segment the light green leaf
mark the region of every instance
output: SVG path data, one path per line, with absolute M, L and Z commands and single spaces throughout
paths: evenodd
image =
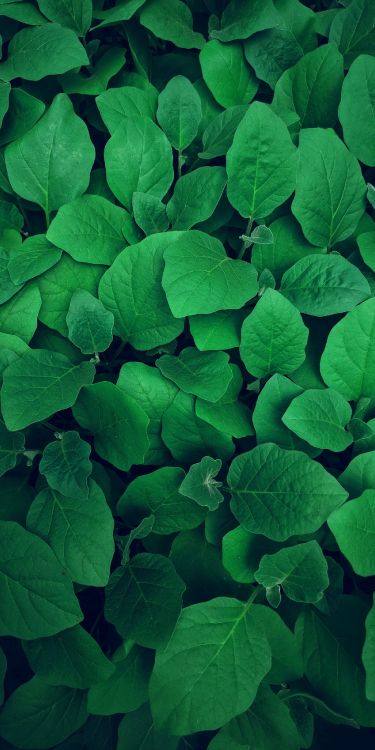
M 284 72 L 276 84 L 272 106 L 277 113 L 283 116 L 284 112 L 295 111 L 299 117 L 301 128 L 324 127 L 334 127 L 337 121 L 337 111 L 340 100 L 341 90 L 344 76 L 343 59 L 335 44 L 325 44 L 307 53 L 295 65 Z
M 358 55 L 365 54 L 374 54 L 375 50 L 375 22 L 373 10 L 372 0 L 353 0 L 347 7 L 341 10 L 334 18 L 330 30 L 329 37 L 330 41 L 334 42 L 344 56 L 346 64 L 349 65 Z
M 192 31 L 193 19 L 190 9 L 185 3 L 178 0 L 150 0 L 142 8 L 139 15 L 140 23 L 155 35 L 155 36 L 173 43 L 179 47 L 190 49 L 192 48 L 199 49 L 204 45 L 204 38 L 200 33 Z
M 258 289 L 257 279 L 255 270 L 250 264 L 243 261 L 233 260 L 227 256 L 223 244 L 217 239 L 197 230 L 179 234 L 181 235 L 164 251 L 165 268 L 162 281 L 169 305 L 175 317 L 183 317 L 187 315 L 207 314 L 226 309 L 239 309 L 245 302 L 254 297 Z
M 247 310 L 228 310 L 218 311 L 209 315 L 204 314 L 191 316 L 189 320 L 190 331 L 196 346 L 200 351 L 207 351 L 238 348 L 240 343 L 240 332 L 243 321 L 246 316 Z
M 101 301 L 85 290 L 77 290 L 72 296 L 66 320 L 69 334 L 69 340 L 85 354 L 102 352 L 109 348 L 113 338 L 114 315 L 106 309 Z
M 92 4 L 91 0 L 64 0 L 58 4 L 52 0 L 38 0 L 39 7 L 43 14 L 50 20 L 58 23 L 65 27 L 70 28 L 80 36 L 85 36 L 90 27 L 92 19 Z
M 36 81 L 50 75 L 57 75 L 82 65 L 87 65 L 89 61 L 85 50 L 72 30 L 53 23 L 47 23 L 33 28 L 24 28 L 14 35 L 9 45 L 7 60 L 0 64 L 0 78 L 8 81 L 20 77 L 27 80 Z
M 156 726 L 178 736 L 208 729 L 216 729 L 247 708 L 253 701 L 260 683 L 271 667 L 270 647 L 262 630 L 253 618 L 251 598 L 245 603 L 229 598 L 221 597 L 185 608 L 165 650 L 157 653 L 155 666 L 150 685 L 151 706 Z M 225 674 L 225 680 L 217 680 L 218 673 Z
M 3 120 L 8 110 L 9 106 L 9 98 L 11 90 L 10 84 L 6 81 L 0 80 L 0 127 L 2 126 Z
M 137 191 L 147 193 L 159 198 L 163 198 L 172 183 L 173 177 L 172 150 L 167 138 L 161 129 L 148 117 L 135 116 L 125 118 L 122 124 L 118 126 L 106 145 L 104 154 L 108 184 L 114 194 L 127 209 L 131 210 L 133 193 Z
M 0 306 L 0 331 L 5 334 L 15 335 L 21 338 L 27 343 L 29 343 L 34 334 L 37 327 L 37 320 L 41 305 L 41 296 L 38 287 L 34 285 L 28 285 L 22 289 L 8 301 Z
M 229 384 L 233 377 L 229 362 L 229 355 L 224 352 L 201 352 L 193 347 L 187 347 L 180 352 L 178 356 L 170 355 L 164 355 L 156 360 L 156 365 L 165 377 L 173 381 L 177 387 L 185 392 L 198 396 L 211 402 L 218 402 L 227 390 Z
M 240 369 L 237 365 L 230 365 L 232 377 L 223 396 L 217 401 L 213 403 L 208 400 L 197 398 L 196 403 L 196 413 L 199 418 L 219 430 L 236 438 L 246 437 L 253 434 L 253 430 L 250 410 L 246 405 L 239 400 L 239 394 L 243 386 L 243 381 Z
M 344 139 L 351 152 L 366 165 L 375 166 L 375 118 L 374 109 L 375 87 L 375 59 L 369 55 L 362 55 L 355 59 L 350 68 L 344 81 L 339 109 L 339 116 L 343 129 Z
M 297 175 L 296 194 L 292 204 L 292 212 L 300 223 L 304 234 L 308 241 L 317 246 L 330 246 L 352 235 L 365 209 L 366 186 L 355 156 L 349 152 L 337 135 L 330 129 L 315 128 L 303 130 L 300 135 L 299 156 Z M 314 170 L 310 169 L 314 162 Z
M 225 156 L 232 143 L 235 132 L 247 109 L 247 105 L 237 105 L 229 108 L 215 116 L 208 124 L 202 135 L 203 151 L 199 153 L 199 159 L 213 159 L 219 156 Z
M 269 245 L 263 245 L 255 244 L 252 249 L 252 261 L 259 272 L 268 269 L 272 273 L 278 282 L 281 278 L 283 273 L 300 260 L 300 259 L 312 254 L 325 252 L 325 248 L 318 248 L 308 243 L 304 236 L 298 223 L 290 213 L 277 219 L 270 224 L 270 228 L 273 236 L 273 244 Z
M 375 383 L 373 375 L 375 366 L 375 299 L 370 299 L 357 306 L 336 324 L 330 332 L 321 360 L 320 368 L 322 376 L 327 386 L 338 391 L 348 400 L 357 400 L 362 396 L 375 397 Z
M 74 403 L 82 387 L 92 382 L 95 372 L 94 366 L 86 361 L 76 367 L 62 354 L 40 349 L 34 349 L 26 352 L 8 366 L 3 374 L 3 384 L 1 392 L 1 404 L 4 421 L 8 429 L 14 431 L 49 417 L 58 411 L 71 407 Z
M 114 670 L 112 664 L 104 655 L 100 647 L 91 635 L 82 627 L 77 625 L 47 638 L 41 638 L 23 643 L 23 647 L 32 670 L 47 684 L 82 689 L 86 688 L 108 678 Z
M 39 204 L 43 209 L 47 217 L 51 212 L 80 195 L 87 189 L 95 155 L 95 151 L 90 139 L 86 124 L 76 115 L 69 99 L 65 94 L 58 94 L 45 114 L 29 131 L 16 141 L 8 145 L 5 150 L 5 158 L 9 179 L 13 189 L 22 197 Z M 77 39 L 74 33 L 66 31 Z
M 312 533 L 318 529 L 333 511 L 345 501 L 347 494 L 335 478 L 320 465 L 299 451 L 284 450 L 268 442 L 238 456 L 232 461 L 228 476 L 228 484 L 232 494 L 231 509 L 239 523 L 249 532 L 263 535 L 276 541 L 283 541 L 295 535 Z
M 168 139 L 175 149 L 182 151 L 188 147 L 197 135 L 202 116 L 202 108 L 200 98 L 194 87 L 187 77 L 179 75 L 171 78 L 159 96 L 158 102 L 157 117 L 159 124 L 167 136 Z
M 280 585 L 287 596 L 294 601 L 308 603 L 316 603 L 323 597 L 323 593 L 329 584 L 327 563 L 319 544 L 314 540 L 305 543 L 283 548 L 272 554 L 267 554 L 262 557 L 259 568 L 255 573 L 255 580 L 266 588 Z
M 259 566 L 260 561 L 262 557 L 267 551 L 272 552 L 276 549 L 278 549 L 278 545 L 265 537 L 249 533 L 243 527 L 238 526 L 225 534 L 222 539 L 222 561 L 224 567 L 235 581 L 242 583 L 252 583 L 256 581 L 254 575 Z
M 357 574 L 361 576 L 370 576 L 375 575 L 375 550 L 374 546 L 375 524 L 375 490 L 365 490 L 361 496 L 344 504 L 341 509 L 337 509 L 328 519 L 328 525 L 334 536 L 341 551 L 348 560 Z
M 19 432 L 8 432 L 3 423 L 0 420 L 0 476 L 16 466 L 19 454 L 22 454 L 25 444 L 25 437 L 23 433 Z
M 0 619 L 0 634 L 29 640 L 53 635 L 80 622 L 83 617 L 70 580 L 63 571 L 50 547 L 41 539 L 12 521 L 0 521 L 1 548 L 0 559 L 0 581 L 2 608 Z M 25 567 L 25 559 L 33 562 Z
M 134 218 L 138 225 L 146 235 L 163 232 L 167 230 L 169 226 L 169 222 L 166 209 L 166 205 L 156 197 L 146 193 L 134 192 L 132 202 Z
M 135 478 L 128 486 L 125 492 L 120 498 L 117 505 L 117 514 L 130 526 L 134 527 L 151 514 L 154 516 L 153 533 L 165 535 L 174 533 L 181 530 L 191 529 L 200 525 L 206 513 L 194 502 L 188 497 L 184 497 L 178 492 L 185 476 L 184 471 L 177 467 L 168 466 Z
M 280 19 L 272 0 L 230 0 L 223 13 L 221 19 L 221 29 L 211 31 L 211 37 L 219 39 L 224 42 L 240 39 L 246 39 L 258 32 L 278 25 Z
M 375 599 L 366 619 L 366 637 L 362 652 L 362 659 L 366 673 L 366 696 L 368 700 L 375 701 L 375 673 L 374 669 L 375 659 Z
M 310 389 L 296 396 L 291 402 L 281 419 L 287 427 L 308 443 L 316 448 L 330 450 L 336 452 L 344 451 L 353 442 L 353 436 L 344 429 L 352 417 L 352 411 L 350 406 L 340 393 L 332 389 Z
M 129 214 L 123 209 L 100 196 L 94 195 L 85 195 L 61 207 L 48 229 L 47 238 L 50 242 L 66 251 L 74 260 L 85 263 L 110 265 L 125 246 L 130 227 L 131 220 Z
M 255 219 L 262 219 L 287 200 L 295 188 L 296 176 L 297 153 L 285 124 L 272 110 L 269 105 L 259 101 L 251 104 L 241 121 L 234 136 L 233 143 L 227 154 L 228 196 L 230 202 L 243 217 Z
M 45 103 L 20 88 L 14 88 L 10 91 L 9 102 L 9 108 L 4 118 L 1 129 L 0 136 L 0 145 L 6 144 L 22 136 L 38 121 L 45 111 Z
M 69 497 L 88 494 L 88 478 L 93 470 L 90 460 L 91 446 L 79 437 L 79 433 L 75 431 L 69 431 L 61 434 L 58 439 L 50 443 L 44 448 L 42 458 L 39 465 L 39 472 L 45 476 L 49 486 L 54 489 Z
M 181 610 L 181 599 L 185 588 L 185 584 L 177 573 L 172 562 L 167 558 L 161 555 L 143 553 L 132 558 L 126 566 L 117 568 L 112 574 L 106 590 L 105 611 L 106 619 L 113 624 L 122 637 L 130 638 L 140 645 L 153 649 L 163 648 L 170 638 Z
M 128 248 L 118 256 L 112 266 L 103 276 L 99 289 L 99 296 L 105 307 L 114 314 L 114 333 L 134 347 L 143 351 L 171 341 L 180 334 L 183 328 L 183 322 L 175 320 L 168 306 L 162 286 L 163 262 L 163 252 L 173 240 L 175 233 L 168 235 L 161 233 L 146 238 L 141 242 Z
M 328 255 L 312 255 L 302 258 L 284 273 L 281 283 L 281 291 L 301 312 L 318 317 L 340 313 L 350 310 L 365 299 L 371 294 L 369 285 L 366 278 L 357 267 L 335 252 Z
M 208 456 L 204 456 L 200 462 L 192 465 L 189 469 L 179 488 L 179 492 L 184 496 L 193 500 L 199 505 L 206 507 L 211 511 L 216 510 L 224 499 L 220 489 L 222 482 L 216 481 L 215 478 L 220 471 L 222 466 L 222 461 L 219 459 L 214 459 Z
M 109 89 L 100 94 L 96 99 L 96 103 L 104 123 L 112 135 L 119 126 L 124 122 L 125 118 L 138 116 L 147 117 L 153 120 L 155 119 L 156 103 L 156 97 L 152 87 L 143 90 L 132 86 L 124 86 Z
M 225 188 L 227 177 L 224 167 L 217 166 L 207 167 L 198 168 L 187 173 L 178 179 L 175 185 L 173 194 L 167 205 L 167 215 L 174 230 L 188 230 L 193 226 L 210 218 L 217 206 Z
M 66 569 L 73 581 L 89 586 L 104 586 L 108 583 L 112 558 L 114 553 L 113 530 L 114 526 L 111 512 L 104 495 L 98 485 L 90 480 L 88 496 L 78 494 L 73 497 L 68 497 L 55 490 L 49 489 L 42 490 L 36 497 L 31 506 L 27 518 L 27 527 L 47 542 L 54 552 L 61 565 Z
M 362 258 L 368 267 L 373 271 L 375 271 L 375 232 L 372 231 L 361 234 L 356 238 Z
M 354 457 L 340 476 L 339 481 L 349 494 L 349 498 L 359 497 L 365 490 L 370 489 L 375 490 L 375 451 L 370 450 Z
M 110 462 L 113 466 L 127 472 L 133 464 L 140 464 L 144 462 L 144 457 L 149 445 L 147 434 L 147 429 L 149 422 L 147 415 L 134 399 L 126 395 L 119 387 L 108 381 L 102 381 L 84 389 L 81 393 L 73 409 L 74 417 L 81 426 L 89 430 L 94 437 L 95 449 L 99 456 Z
M 8 270 L 11 279 L 14 284 L 22 284 L 27 281 L 42 274 L 57 263 L 60 259 L 61 255 L 61 250 L 53 247 L 47 240 L 44 234 L 27 237 L 18 251 L 12 251 L 9 257 Z
M 63 741 L 84 724 L 88 716 L 86 708 L 86 694 L 82 691 L 60 686 L 51 686 L 46 684 L 38 676 L 34 676 L 31 680 L 19 686 L 11 695 L 6 703 L 0 716 L 0 735 L 19 748 L 43 750 Z
M 218 40 L 214 39 L 205 44 L 199 56 L 204 81 L 218 103 L 225 108 L 248 103 L 254 98 L 258 88 L 258 82 L 252 70 L 248 65 L 244 57 L 242 46 L 236 43 L 224 44 Z
M 305 358 L 305 351 L 308 335 L 308 331 L 297 309 L 277 291 L 271 289 L 267 289 L 243 324 L 241 331 L 241 337 L 240 354 L 247 370 L 255 377 L 263 377 L 274 372 L 283 373 L 293 372 L 301 365 Z
M 111 716 L 116 713 L 126 713 L 135 711 L 148 700 L 148 685 L 153 665 L 153 656 L 150 651 L 137 646 L 127 649 L 125 642 L 115 653 L 112 658 L 112 673 L 101 681 L 91 687 L 88 694 L 88 709 L 90 713 L 103 716 Z

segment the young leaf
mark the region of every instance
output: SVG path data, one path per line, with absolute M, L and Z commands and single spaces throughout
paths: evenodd
M 132 204 L 135 221 L 146 235 L 163 232 L 167 230 L 169 226 L 169 221 L 165 204 L 156 197 L 146 193 L 136 192 L 133 195 Z
M 208 729 L 216 729 L 249 707 L 253 701 L 260 683 L 271 667 L 270 647 L 262 630 L 253 618 L 251 598 L 245 603 L 229 598 L 221 597 L 185 608 L 166 648 L 157 654 L 155 666 L 150 685 L 151 706 L 156 726 L 165 731 L 179 736 Z M 217 673 L 225 673 L 225 680 L 217 681 Z M 182 670 L 185 677 L 181 681 Z
M 297 155 L 296 149 L 292 142 L 286 125 L 272 110 L 269 106 L 261 102 L 252 103 L 241 121 L 234 136 L 233 143 L 227 155 L 228 189 L 229 201 L 243 217 L 254 219 L 262 219 L 287 200 L 295 188 Z
M 187 315 L 207 314 L 226 309 L 238 309 L 256 294 L 258 289 L 256 271 L 250 264 L 229 258 L 221 242 L 217 239 L 197 230 L 181 233 L 167 248 L 164 253 L 165 267 L 162 282 L 170 308 L 175 317 L 183 317 Z
M 342 552 L 349 561 L 356 573 L 361 576 L 370 576 L 375 575 L 375 556 L 373 542 L 373 536 L 375 532 L 375 490 L 365 490 L 360 497 L 347 503 L 340 509 L 331 514 L 328 520 L 328 524 Z
M 162 128 L 173 147 L 179 151 L 185 150 L 192 142 L 197 135 L 202 116 L 202 110 L 201 101 L 199 95 L 190 81 L 185 76 L 174 76 L 168 83 L 159 96 L 157 114 L 157 119 L 161 128 Z
M 187 347 L 181 351 L 178 356 L 164 355 L 156 361 L 156 365 L 165 377 L 173 381 L 179 389 L 197 396 L 211 402 L 217 402 L 222 398 L 233 376 L 229 363 L 229 356 L 223 352 L 201 352 L 193 347 Z
M 23 198 L 39 204 L 47 216 L 53 211 L 80 195 L 87 189 L 96 151 L 90 139 L 86 124 L 75 113 L 69 98 L 64 94 L 58 94 L 43 117 L 26 133 L 16 141 L 8 145 L 5 150 L 6 165 L 10 182 L 15 192 Z
M 105 611 L 106 619 L 114 625 L 122 637 L 130 638 L 140 645 L 156 649 L 163 648 L 170 638 L 181 610 L 181 600 L 185 585 L 169 559 L 161 555 L 142 553 L 131 559 L 126 566 L 117 568 L 112 574 L 106 590 Z
M 92 471 L 92 465 L 89 459 L 91 451 L 91 446 L 80 438 L 78 432 L 74 431 L 63 432 L 59 439 L 48 444 L 44 449 L 42 458 L 39 465 L 39 472 L 45 476 L 51 489 L 56 490 L 69 497 L 73 497 L 77 494 L 82 495 L 88 495 L 88 478 Z
M 166 208 L 168 217 L 174 230 L 188 230 L 193 226 L 210 218 L 217 206 L 225 188 L 227 178 L 225 168 L 218 166 L 214 167 L 201 167 L 185 174 L 177 180 L 173 194 Z
M 56 23 L 46 24 L 20 30 L 13 36 L 9 45 L 7 60 L 0 64 L 0 78 L 7 81 L 20 77 L 33 82 L 50 75 L 57 75 L 82 65 L 87 65 L 89 61 L 85 50 L 75 34 L 71 29 L 65 28 Z
M 3 384 L 1 392 L 1 402 L 4 421 L 8 429 L 12 431 L 17 430 L 49 417 L 57 411 L 71 407 L 75 402 L 82 386 L 92 383 L 95 372 L 94 366 L 86 361 L 76 367 L 62 354 L 36 349 L 25 352 L 8 366 L 3 374 Z
M 319 545 L 315 540 L 293 546 L 284 548 L 273 554 L 264 555 L 261 560 L 259 568 L 255 573 L 255 579 L 266 588 L 280 585 L 287 596 L 294 601 L 308 603 L 316 603 L 322 598 L 324 590 L 328 587 L 329 583 L 327 562 Z
M 340 393 L 332 389 L 309 389 L 295 397 L 291 402 L 282 417 L 284 424 L 301 438 L 316 448 L 325 449 L 337 452 L 344 451 L 353 441 L 352 435 L 344 429 L 351 419 L 352 411 L 350 406 Z
M 49 489 L 42 490 L 36 497 L 31 506 L 27 518 L 27 527 L 47 542 L 54 552 L 59 561 L 75 582 L 90 586 L 104 586 L 108 583 L 112 558 L 114 553 L 113 530 L 113 519 L 102 490 L 94 482 L 90 482 L 88 495 L 78 495 L 68 497 L 55 490 Z
M 0 521 L 1 550 L 0 557 L 1 576 L 0 581 L 2 608 L 0 619 L 0 634 L 30 640 L 53 635 L 80 622 L 83 617 L 70 580 L 63 571 L 50 547 L 41 539 L 12 521 Z M 25 567 L 25 559 L 32 561 L 31 565 Z
M 241 337 L 240 354 L 247 370 L 255 377 L 263 377 L 274 372 L 283 373 L 292 372 L 300 366 L 305 358 L 305 351 L 308 335 L 308 331 L 297 309 L 277 291 L 268 288 L 263 296 L 258 301 L 255 308 L 244 321 L 241 331 Z
M 179 490 L 181 494 L 193 500 L 198 504 L 212 511 L 217 509 L 224 498 L 219 488 L 223 484 L 215 479 L 222 466 L 221 459 L 214 459 L 208 456 L 202 458 L 200 462 L 191 466 L 181 484 Z
M 232 494 L 231 509 L 240 524 L 249 532 L 261 534 L 275 541 L 282 541 L 294 535 L 311 533 L 317 530 L 333 511 L 345 501 L 347 494 L 335 478 L 318 463 L 313 461 L 300 451 L 284 450 L 275 445 L 268 443 L 256 447 L 250 451 L 237 456 L 231 464 L 228 476 L 228 484 Z
M 85 290 L 77 290 L 72 296 L 66 320 L 68 328 L 69 338 L 84 354 L 102 352 L 109 348 L 113 338 L 114 315 L 106 309 L 101 301 Z
M 247 64 L 240 44 L 224 44 L 214 39 L 205 44 L 199 56 L 204 81 L 219 104 L 225 108 L 248 103 L 253 99 L 257 91 L 258 85 L 257 79 L 251 69 Z

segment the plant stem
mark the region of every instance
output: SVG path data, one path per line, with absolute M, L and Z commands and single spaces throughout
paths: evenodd
M 246 241 L 247 240 L 243 240 L 238 256 L 238 259 L 242 259 L 244 255 L 247 248 Z M 250 235 L 253 223 L 253 219 L 250 215 L 246 228 L 244 235 L 248 236 Z

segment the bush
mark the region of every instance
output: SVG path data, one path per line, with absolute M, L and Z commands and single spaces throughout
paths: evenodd
M 80 750 L 283 750 L 372 747 L 375 718 L 375 607 L 371 601 L 375 567 L 375 187 L 375 10 L 373 1 L 226 0 L 17 0 L 0 4 L 3 51 L 0 66 L 0 475 L 0 616 L 1 748 Z

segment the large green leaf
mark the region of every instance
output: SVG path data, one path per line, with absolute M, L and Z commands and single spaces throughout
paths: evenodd
M 200 54 L 200 62 L 204 81 L 219 104 L 226 108 L 243 104 L 248 104 L 256 94 L 258 86 L 257 80 L 251 69 L 247 64 L 240 44 L 224 44 L 214 38 L 205 44 Z
M 254 102 L 249 108 L 239 124 L 227 156 L 228 188 L 228 198 L 231 203 L 242 216 L 253 219 L 264 218 L 289 198 L 295 188 L 296 177 L 297 152 L 292 142 L 286 125 L 272 110 L 269 106 L 261 102 Z
M 344 504 L 341 509 L 337 509 L 328 519 L 328 525 L 335 537 L 339 548 L 351 564 L 355 572 L 361 576 L 370 576 L 375 575 L 375 556 L 373 540 L 375 532 L 375 491 L 368 489 L 358 498 Z
M 375 149 L 374 145 L 375 133 L 374 101 L 375 95 L 375 59 L 369 55 L 360 55 L 352 64 L 343 84 L 339 114 L 340 119 L 343 129 L 345 142 L 352 153 L 366 165 L 375 166 Z
M 345 428 L 350 420 L 352 413 L 351 407 L 339 392 L 332 389 L 309 389 L 295 397 L 291 402 L 283 415 L 282 420 L 287 427 L 308 443 L 317 448 L 330 450 L 336 452 L 344 451 L 352 443 L 353 437 Z
M 232 494 L 231 509 L 238 521 L 247 531 L 264 535 L 271 539 L 281 541 L 298 534 L 307 534 L 317 530 L 333 511 L 345 501 L 347 494 L 334 477 L 319 464 L 299 451 L 284 450 L 268 442 L 238 456 L 232 461 L 228 476 L 228 483 Z
M 12 37 L 8 50 L 8 56 L 6 61 L 0 64 L 0 78 L 7 81 L 21 77 L 27 80 L 37 81 L 46 76 L 61 74 L 69 70 L 88 64 L 88 58 L 84 48 L 73 31 L 58 24 L 46 24 L 27 29 L 22 29 Z
M 50 547 L 39 537 L 22 528 L 19 524 L 12 521 L 0 521 L 1 548 L 0 557 L 0 580 L 2 607 L 0 618 L 0 631 L 2 635 L 8 635 L 29 640 L 53 635 L 80 622 L 83 617 L 70 580 L 63 571 Z M 25 566 L 25 559 L 33 563 Z
M 339 481 L 349 494 L 350 498 L 358 497 L 367 489 L 375 489 L 375 451 L 370 450 L 354 457 L 340 476 Z
M 99 95 L 96 100 L 96 103 L 103 121 L 111 134 L 113 135 L 118 126 L 122 124 L 127 117 L 141 116 L 155 119 L 157 93 L 150 84 L 149 89 L 141 89 L 134 86 L 122 86 L 114 88 L 110 88 Z
M 38 0 L 38 4 L 43 14 L 50 20 L 59 23 L 63 26 L 73 29 L 79 36 L 85 36 L 91 24 L 92 16 L 92 4 L 91 0 L 65 0 L 61 3 L 57 4 L 52 0 Z
M 375 22 L 373 10 L 372 0 L 354 0 L 349 5 L 338 13 L 333 20 L 330 30 L 329 37 L 331 41 L 335 43 L 344 56 L 345 62 L 349 65 L 358 55 L 365 54 L 374 54 L 375 50 Z

